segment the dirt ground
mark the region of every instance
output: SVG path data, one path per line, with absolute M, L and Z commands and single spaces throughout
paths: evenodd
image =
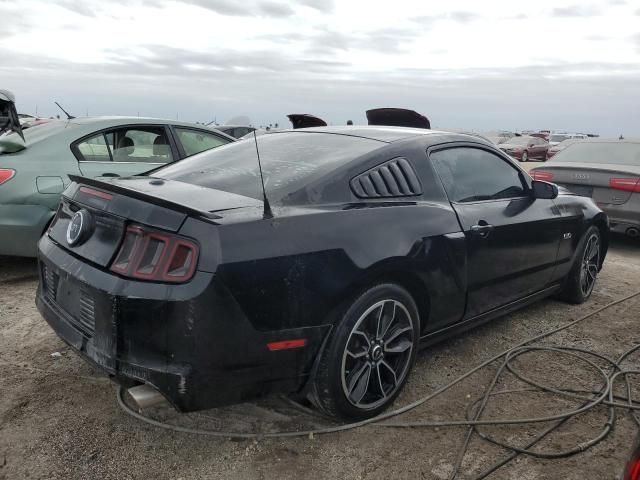
M 149 426 L 123 413 L 116 402 L 116 388 L 89 367 L 54 334 L 35 309 L 36 268 L 33 260 L 0 257 L 0 479 L 227 479 L 315 478 L 348 479 L 447 479 L 465 435 L 465 427 L 403 429 L 367 427 L 343 433 L 293 439 L 243 440 L 205 437 L 176 433 Z M 616 236 L 590 302 L 576 307 L 550 298 L 421 352 L 409 383 L 395 404 L 400 406 L 424 396 L 479 363 L 525 339 L 579 317 L 640 288 L 640 243 Z M 601 443 L 579 455 L 559 460 L 542 460 L 522 455 L 491 475 L 491 479 L 618 479 L 636 429 L 627 413 L 620 410 L 613 433 Z M 546 345 L 580 346 L 614 358 L 639 341 L 638 328 L 640 296 L 545 340 Z M 302 420 L 281 401 L 267 400 L 186 416 L 160 410 L 155 414 L 184 425 L 223 426 L 246 430 L 257 427 L 286 428 Z M 406 420 L 462 419 L 467 405 L 482 394 L 495 369 L 487 368 L 419 408 L 399 418 Z M 522 357 L 516 365 L 532 377 L 553 385 L 593 386 L 599 379 L 578 363 L 542 354 Z M 497 396 L 489 406 L 486 416 L 538 416 L 576 407 L 574 402 L 538 394 Z M 600 407 L 569 421 L 537 448 L 569 448 L 596 435 L 607 420 L 607 411 Z M 506 455 L 504 450 L 474 437 L 458 478 L 472 478 Z M 484 428 L 495 437 L 520 443 L 545 427 L 538 424 Z M 640 354 L 633 354 L 626 366 L 639 365 Z M 312 417 L 306 424 L 327 423 Z M 514 383 L 505 379 L 505 389 Z

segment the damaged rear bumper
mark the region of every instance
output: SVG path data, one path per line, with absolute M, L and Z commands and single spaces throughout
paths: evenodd
M 179 411 L 192 411 L 241 402 L 266 393 L 297 391 L 304 385 L 329 326 L 310 327 L 273 331 L 258 331 L 247 319 L 241 307 L 213 273 L 197 272 L 192 281 L 183 285 L 170 285 L 127 280 L 81 261 L 58 246 L 45 235 L 39 243 L 40 282 L 36 299 L 37 308 L 55 332 L 84 358 L 125 387 L 146 383 L 157 390 Z M 305 348 L 270 352 L 267 343 L 291 338 L 306 338 Z

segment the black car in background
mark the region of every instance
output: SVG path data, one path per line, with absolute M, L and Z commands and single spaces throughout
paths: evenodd
M 65 193 L 52 227 L 39 243 L 40 284 L 36 300 L 40 312 L 61 338 L 124 386 L 151 385 L 182 412 L 239 402 L 270 392 L 304 393 L 324 412 L 346 418 L 371 417 L 389 406 L 404 385 L 419 347 L 553 294 L 575 303 L 588 299 L 607 250 L 608 224 L 604 214 L 591 200 L 533 179 L 499 149 L 477 137 L 421 129 L 390 127 L 321 127 L 266 134 L 253 141 L 236 142 L 157 170 L 149 177 L 91 179 L 76 177 Z M 255 148 L 259 149 L 269 207 L 264 200 Z

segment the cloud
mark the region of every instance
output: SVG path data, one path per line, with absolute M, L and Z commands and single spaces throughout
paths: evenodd
M 423 30 L 404 28 L 396 28 L 390 27 L 367 32 L 365 36 L 359 40 L 356 44 L 358 48 L 377 51 L 384 53 L 398 53 L 404 50 L 406 46 L 422 34 Z
M 180 3 L 200 7 L 224 16 L 284 18 L 293 15 L 294 11 L 288 3 L 269 0 L 246 0 L 242 2 L 234 0 L 174 0 Z M 89 17 L 97 17 L 99 13 L 106 6 L 105 2 L 86 0 L 81 2 L 76 0 L 51 0 L 51 4 L 55 5 L 81 15 Z M 120 6 L 141 5 L 149 7 L 162 8 L 166 5 L 166 1 L 158 0 L 110 0 L 109 6 L 115 4 Z
M 325 13 L 329 13 L 333 11 L 335 7 L 334 0 L 297 0 L 298 4 L 307 6 L 315 9 L 321 12 Z
M 56 0 L 53 4 L 65 9 L 83 16 L 90 17 L 96 17 L 97 13 L 93 5 L 72 0 Z
M 354 31 L 347 35 L 324 27 L 317 32 L 308 36 L 304 40 L 297 39 L 308 44 L 305 52 L 309 54 L 332 55 L 339 51 L 353 51 L 360 50 L 388 54 L 400 53 L 408 48 L 409 44 L 422 35 L 426 30 L 413 25 L 406 27 L 391 27 L 365 31 Z
M 278 18 L 287 17 L 293 15 L 294 13 L 293 9 L 288 5 L 284 3 L 279 3 L 271 1 L 266 1 L 258 3 L 257 7 L 258 11 L 261 15 L 274 18 Z
M 182 3 L 193 5 L 209 10 L 221 15 L 232 16 L 240 16 L 247 17 L 256 16 L 276 18 L 281 18 L 293 15 L 294 11 L 287 3 L 282 3 L 268 0 L 266 1 L 246 0 L 241 2 L 234 0 L 176 0 Z
M 572 6 L 562 7 L 552 9 L 551 13 L 553 17 L 562 17 L 566 18 L 579 17 L 589 17 L 598 15 L 600 13 L 598 9 L 592 6 L 578 5 L 570 5 Z
M 34 28 L 33 20 L 24 11 L 15 8 L 7 2 L 7 3 L 0 2 L 0 21 L 1 25 L 0 30 L 0 40 L 28 31 Z
M 466 23 L 481 18 L 478 14 L 473 12 L 459 11 L 455 11 L 448 14 L 447 18 L 457 22 Z
M 433 15 L 419 16 L 411 18 L 412 22 L 422 25 L 428 25 L 440 21 L 447 20 L 459 23 L 468 23 L 482 17 L 475 12 L 463 11 L 453 11 L 445 14 Z

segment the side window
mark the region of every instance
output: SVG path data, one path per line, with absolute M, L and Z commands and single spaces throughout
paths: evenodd
M 80 153 L 83 161 L 147 162 L 152 163 L 168 163 L 174 160 L 166 137 L 164 127 L 135 127 L 133 128 L 122 128 L 100 133 L 77 144 L 76 148 Z
M 80 153 L 83 161 L 105 162 L 111 161 L 111 155 L 110 148 L 105 140 L 104 134 L 100 133 L 83 141 L 77 145 L 77 149 Z
M 164 127 L 129 127 L 112 131 L 113 139 L 113 160 L 117 162 L 136 162 L 159 163 L 168 163 L 173 161 L 170 145 L 167 139 Z
M 526 195 L 526 190 L 520 172 L 500 157 L 487 151 L 481 149 L 465 147 L 460 147 L 437 151 L 430 154 L 430 158 L 443 183 L 445 189 L 450 200 L 461 203 L 479 201 L 521 197 Z
M 175 127 L 175 130 L 179 140 L 184 149 L 186 156 L 191 156 L 204 151 L 229 143 L 229 140 L 211 133 L 197 130 Z

